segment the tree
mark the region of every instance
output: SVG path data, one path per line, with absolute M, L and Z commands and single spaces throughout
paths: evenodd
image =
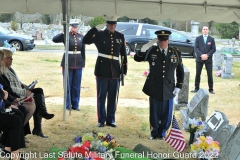
M 219 23 L 217 23 L 216 25 L 217 31 L 218 29 L 220 36 L 221 34 L 221 38 L 225 38 L 229 39 L 234 38 L 238 38 L 239 31 L 239 27 L 238 23 L 234 22 L 233 22 L 229 24 Z
M 131 19 L 125 16 L 121 17 L 116 20 L 119 22 L 129 22 Z
M 48 26 L 51 22 L 50 16 L 46 14 L 41 16 L 43 17 L 41 19 L 43 24 L 48 24 Z
M 99 25 L 97 24 L 101 24 L 105 23 L 105 18 L 101 16 L 100 16 L 93 18 L 90 22 L 90 27 L 93 27 Z
M 156 20 L 152 20 L 148 18 L 143 18 L 145 19 L 140 19 L 139 22 L 144 23 L 146 23 L 156 25 L 158 24 Z
M 40 20 L 42 16 L 43 15 L 39 13 L 33 14 L 22 14 L 18 12 L 17 11 L 14 15 L 15 19 L 15 21 L 21 24 L 21 28 L 22 28 L 22 24 L 24 23 L 35 22 L 36 20 Z
M 0 15 L 0 22 L 8 22 L 12 21 L 14 14 L 12 13 L 13 14 L 3 13 L 1 14 Z

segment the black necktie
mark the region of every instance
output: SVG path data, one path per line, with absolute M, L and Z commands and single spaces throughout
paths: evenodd
M 161 55 L 164 60 L 165 58 L 165 50 L 163 48 Z

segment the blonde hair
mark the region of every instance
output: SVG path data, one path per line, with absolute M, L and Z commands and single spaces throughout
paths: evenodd
M 4 54 L 4 58 L 11 57 L 12 57 L 13 54 L 12 51 L 11 51 L 8 49 L 2 49 L 2 51 Z
M 4 73 L 5 68 L 6 67 L 2 66 L 2 60 L 4 60 L 4 53 L 2 49 L 0 49 L 0 74 L 3 75 Z

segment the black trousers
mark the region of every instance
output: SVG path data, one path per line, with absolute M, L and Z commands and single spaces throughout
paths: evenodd
M 6 147 L 11 147 L 11 151 L 15 151 L 21 148 L 25 148 L 26 147 L 25 144 L 24 133 L 23 128 L 24 118 L 23 114 L 20 110 L 14 109 L 13 110 L 14 114 L 4 113 L 0 111 L 0 130 L 3 131 L 2 139 L 4 137 L 3 141 L 0 142 L 7 142 L 4 144 L 2 144 Z
M 208 81 L 209 91 L 213 91 L 213 83 L 212 68 L 212 63 L 197 62 L 196 65 L 196 69 L 195 84 L 195 89 L 197 89 L 197 91 L 200 87 L 201 74 L 203 66 L 205 63 L 206 72 L 207 70 Z

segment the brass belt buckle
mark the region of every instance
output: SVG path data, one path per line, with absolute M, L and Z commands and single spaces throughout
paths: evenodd
M 113 56 L 111 55 L 110 54 L 109 59 L 113 59 Z
M 74 54 L 78 53 L 76 52 L 78 51 L 73 51 Z

